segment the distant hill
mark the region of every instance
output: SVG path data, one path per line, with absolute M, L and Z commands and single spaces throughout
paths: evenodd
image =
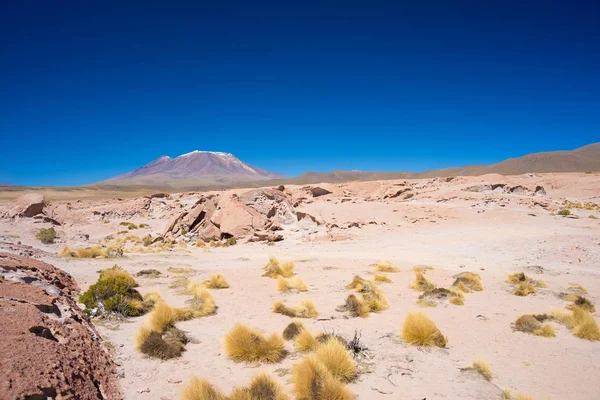
M 190 188 L 233 185 L 279 178 L 283 178 L 283 175 L 268 171 L 246 164 L 230 153 L 202 151 L 196 150 L 174 158 L 163 156 L 152 162 L 131 172 L 97 183 L 98 186 L 110 187 L 129 186 L 167 188 Z
M 366 172 L 354 171 L 310 172 L 286 180 L 287 183 L 300 184 L 312 184 L 322 182 L 364 181 L 394 179 L 412 179 L 457 176 L 475 176 L 495 173 L 503 175 L 516 175 L 525 173 L 576 172 L 600 171 L 600 143 L 595 143 L 570 151 L 559 151 L 535 153 L 489 165 L 479 165 L 433 170 L 418 173 L 412 172 Z

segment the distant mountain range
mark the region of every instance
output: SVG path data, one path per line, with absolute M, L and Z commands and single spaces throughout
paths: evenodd
M 489 165 L 477 165 L 420 172 L 366 172 L 356 171 L 308 172 L 293 178 L 287 178 L 280 174 L 248 165 L 230 153 L 203 151 L 195 151 L 173 158 L 164 156 L 129 173 L 112 178 L 87 187 L 91 189 L 118 190 L 154 189 L 159 190 L 205 190 L 232 187 L 251 187 L 284 184 L 314 184 L 324 182 L 338 182 L 395 179 L 411 179 L 456 176 L 474 176 L 494 173 L 506 175 L 514 175 L 526 173 L 571 172 L 600 172 L 600 142 L 569 151 L 559 151 L 535 153 Z M 18 190 L 22 187 L 13 186 L 4 188 L 8 190 Z
M 163 156 L 148 164 L 129 173 L 112 178 L 98 183 L 98 185 L 121 186 L 138 186 L 168 188 L 192 188 L 205 186 L 238 184 L 282 178 L 283 175 L 268 171 L 246 164 L 230 153 L 195 150 L 174 158 Z

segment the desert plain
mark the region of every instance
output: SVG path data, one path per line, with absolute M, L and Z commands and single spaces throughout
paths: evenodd
M 305 329 L 313 333 L 333 333 L 349 340 L 358 332 L 363 350 L 352 359 L 358 373 L 345 387 L 359 399 L 501 399 L 506 388 L 515 398 L 519 393 L 537 399 L 600 399 L 600 342 L 578 337 L 565 325 L 549 318 L 555 337 L 540 336 L 515 330 L 515 321 L 524 314 L 550 314 L 553 309 L 568 312 L 568 294 L 581 295 L 595 305 L 600 299 L 600 173 L 538 173 L 511 176 L 491 175 L 464 177 L 341 183 L 162 194 L 156 196 L 91 198 L 46 198 L 42 218 L 19 215 L 16 199 L 0 203 L 0 251 L 24 253 L 70 273 L 83 292 L 98 280 L 99 272 L 117 265 L 135 277 L 141 295 L 156 291 L 168 306 L 184 308 L 191 297 L 178 282 L 203 282 L 221 272 L 230 288 L 209 290 L 217 307 L 214 314 L 175 323 L 190 338 L 181 356 L 167 360 L 152 358 L 136 349 L 135 335 L 149 320 L 150 314 L 125 318 L 96 316 L 92 319 L 115 366 L 124 399 L 179 399 L 191 378 L 204 378 L 225 393 L 247 384 L 258 372 L 267 372 L 294 398 L 293 368 L 310 354 L 297 351 L 293 340 L 285 342 L 286 355 L 278 362 L 234 362 L 224 349 L 225 336 L 239 323 L 267 334 L 280 333 L 295 319 L 272 311 L 274 302 L 282 301 L 291 306 L 308 299 L 317 307 L 318 317 L 300 319 Z M 376 283 L 389 308 L 356 318 L 342 307 L 353 290 L 345 287 L 357 276 L 372 281 L 379 261 L 386 261 L 398 270 L 384 273 L 391 281 Z M 417 270 L 437 287 L 453 290 L 457 274 L 468 272 L 480 275 L 483 290 L 462 292 L 463 306 L 438 297 L 418 302 L 424 292 L 411 288 Z M 410 312 L 422 312 L 433 321 L 447 341 L 445 347 L 411 345 L 401 338 L 403 325 Z M 294 265 L 294 272 L 308 287 L 308 291 L 279 292 L 277 279 L 262 276 L 271 256 Z M 106 249 L 118 244 L 123 252 L 112 257 L 78 258 L 64 252 L 65 245 L 72 251 L 98 246 Z M 523 272 L 532 281 L 542 282 L 527 296 L 514 295 L 515 285 L 507 282 L 509 275 Z M 53 227 L 58 237 L 45 245 L 35 238 L 40 229 Z M 483 360 L 491 368 L 491 380 L 469 368 L 475 360 Z M 139 241 L 148 235 L 175 243 L 164 247 Z M 212 202 L 214 209 L 186 218 L 198 205 Z M 217 245 L 233 235 L 238 243 L 226 247 Z M 148 268 L 160 272 L 154 276 L 137 275 Z

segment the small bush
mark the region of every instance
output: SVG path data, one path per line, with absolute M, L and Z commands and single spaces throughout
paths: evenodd
M 423 273 L 419 272 L 416 272 L 415 276 L 415 280 L 411 283 L 410 288 L 411 288 L 415 290 L 426 292 L 426 291 L 430 291 L 436 288 L 436 285 L 434 284 L 425 277 Z
M 313 357 L 308 357 L 292 367 L 292 381 L 297 400 L 353 400 L 354 396 L 345 386 L 343 383 L 335 379 L 325 366 L 317 359 Z
M 163 274 L 158 270 L 156 269 L 144 269 L 146 270 L 141 270 L 135 275 L 138 277 L 158 278 L 158 277 Z
M 445 347 L 447 343 L 447 339 L 442 334 L 433 321 L 428 318 L 425 314 L 418 312 L 414 312 L 408 314 L 402 329 L 401 336 L 403 340 L 409 344 L 417 346 L 432 346 Z
M 121 222 L 120 225 L 128 228 L 128 230 L 131 230 L 138 229 L 138 226 L 135 224 L 128 222 Z
M 398 272 L 401 270 L 399 268 L 392 266 L 389 262 L 385 261 L 381 260 L 383 261 L 379 261 L 376 267 L 376 271 L 380 272 L 393 273 Z
M 526 296 L 533 293 L 536 293 L 536 290 L 534 286 L 528 282 L 520 282 L 520 283 L 516 285 L 512 293 L 518 296 Z
M 313 319 L 318 317 L 318 312 L 316 306 L 309 300 L 303 300 L 299 305 L 292 307 L 288 307 L 282 302 L 276 302 L 273 306 L 273 312 L 278 313 L 294 318 L 313 318 Z
M 289 278 L 285 278 L 279 275 L 278 282 L 278 290 L 283 293 L 285 292 L 292 291 L 304 292 L 308 291 L 309 287 L 304 283 L 300 277 L 296 276 Z
M 183 332 L 173 327 L 162 333 L 150 329 L 146 327 L 142 327 L 136 336 L 136 346 L 139 351 L 151 357 L 165 360 L 180 357 L 184 350 L 187 339 Z
M 55 229 L 52 227 L 50 228 L 42 228 L 37 232 L 36 237 L 39 240 L 44 244 L 50 244 L 54 243 L 54 240 L 57 236 Z
M 571 214 L 570 210 L 566 209 L 563 209 L 557 212 L 557 214 L 561 216 L 567 216 L 571 215 Z
M 392 283 L 392 280 L 387 276 L 383 274 L 375 274 L 374 277 L 374 281 L 380 283 Z
M 91 286 L 87 291 L 80 296 L 79 301 L 84 304 L 88 313 L 95 311 L 97 315 L 108 313 L 116 313 L 126 317 L 142 315 L 146 310 L 142 301 L 142 297 L 135 289 L 137 286 L 135 279 L 128 273 L 116 265 L 113 268 L 102 271 L 97 282 Z
M 218 274 L 211 276 L 210 280 L 206 281 L 205 284 L 207 288 L 212 289 L 225 289 L 230 287 L 224 276 L 222 274 L 218 273 Z
M 550 317 L 544 314 L 540 315 L 534 315 L 526 314 L 521 316 L 516 320 L 514 325 L 515 329 L 522 332 L 544 337 L 552 337 L 556 336 L 554 328 L 548 324 L 541 325 L 545 321 Z
M 523 273 L 517 273 L 513 274 L 509 274 L 507 282 L 511 284 L 515 285 L 513 293 L 518 296 L 526 296 L 533 293 L 536 293 L 536 288 L 543 288 L 547 287 L 546 281 L 540 280 L 535 280 L 527 276 Z
M 262 269 L 266 272 L 261 276 L 265 277 L 276 278 L 281 277 L 288 278 L 294 276 L 294 265 L 292 262 L 288 262 L 281 264 L 275 257 L 271 257 L 268 263 Z
M 255 362 L 276 363 L 282 360 L 285 356 L 284 341 L 282 337 L 276 334 L 272 334 L 268 339 L 261 332 L 251 329 L 246 326 L 238 323 L 225 337 L 225 350 L 230 359 L 236 362 Z

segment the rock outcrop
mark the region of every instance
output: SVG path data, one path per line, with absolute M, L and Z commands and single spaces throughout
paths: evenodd
M 9 217 L 13 218 L 16 217 L 32 217 L 43 212 L 46 203 L 45 199 L 43 195 L 39 193 L 28 193 L 21 196 L 14 200 L 9 211 Z
M 3 329 L 0 345 L 0 399 L 43 399 L 50 398 L 93 399 L 121 399 L 115 368 L 110 356 L 102 344 L 101 339 L 88 317 L 84 315 L 77 305 L 78 286 L 70 275 L 48 264 L 29 258 L 7 253 L 0 253 L 0 325 Z

